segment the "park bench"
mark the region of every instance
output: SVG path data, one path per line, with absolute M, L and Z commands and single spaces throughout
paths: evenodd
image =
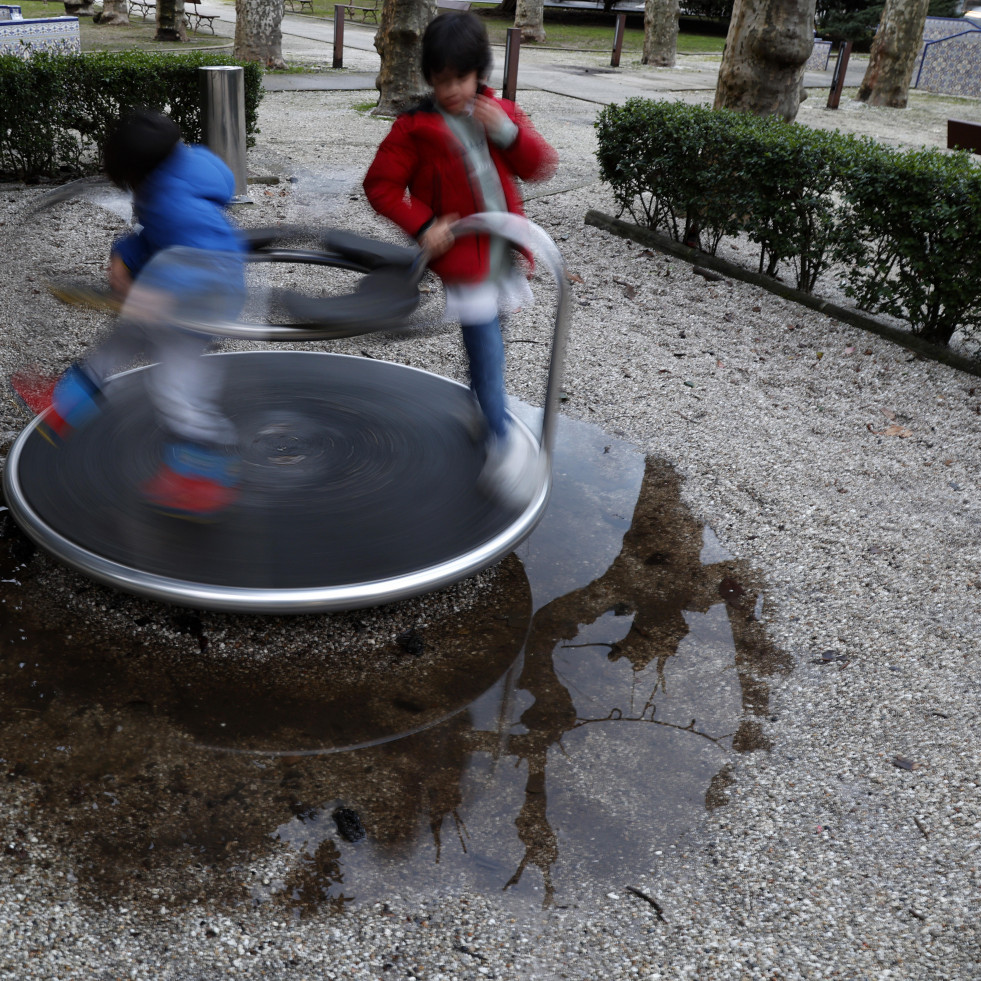
M 141 15 L 144 21 L 149 13 L 155 15 L 155 0 L 130 0 L 129 5 L 129 13 L 132 15 L 134 11 L 138 11 Z
M 291 12 L 296 12 L 297 4 L 301 13 L 307 10 L 311 13 L 313 13 L 313 0 L 285 0 L 285 4 Z
M 215 33 L 213 22 L 221 17 L 217 15 L 208 15 L 200 13 L 200 0 L 185 0 L 185 5 L 184 16 L 188 27 L 196 31 L 200 30 L 203 21 L 214 36 Z
M 362 23 L 366 23 L 370 15 L 373 23 L 378 24 L 378 15 L 382 8 L 383 4 L 383 0 L 370 0 L 370 3 L 364 5 L 348 4 L 337 4 L 346 12 L 350 12 L 352 17 L 355 16 L 354 12 L 358 10 L 361 14 L 361 19 Z

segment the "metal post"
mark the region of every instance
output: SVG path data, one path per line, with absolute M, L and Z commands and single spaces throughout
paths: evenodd
M 827 106 L 830 110 L 839 108 L 840 97 L 844 86 L 846 70 L 853 44 L 852 41 L 842 42 L 833 75 Z
M 332 67 L 335 69 L 343 69 L 343 55 L 344 33 L 345 9 L 343 5 L 334 5 L 334 27 L 333 58 Z
M 504 81 L 502 95 L 504 99 L 514 101 L 516 96 L 518 65 L 521 37 L 521 28 L 508 28 L 507 33 L 504 66 Z
M 235 189 L 231 204 L 252 204 L 247 192 L 244 68 L 236 66 L 208 66 L 199 68 L 201 73 L 203 100 L 203 128 L 206 145 L 228 165 L 234 175 Z
M 610 66 L 613 67 L 619 67 L 622 48 L 624 37 L 626 21 L 626 14 L 621 13 L 616 16 L 614 42 Z

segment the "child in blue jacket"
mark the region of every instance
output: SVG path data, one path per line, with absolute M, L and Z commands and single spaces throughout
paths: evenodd
M 141 488 L 145 497 L 155 508 L 178 516 L 203 517 L 220 512 L 237 498 L 239 461 L 235 428 L 219 409 L 221 359 L 202 357 L 213 342 L 206 325 L 236 318 L 245 300 L 243 240 L 225 212 L 234 191 L 234 178 L 228 167 L 205 147 L 183 144 L 177 125 L 161 113 L 143 110 L 122 118 L 110 136 L 105 151 L 105 170 L 114 184 L 133 191 L 137 230 L 119 239 L 111 248 L 109 285 L 122 306 L 118 326 L 87 358 L 72 365 L 57 381 L 14 384 L 31 409 L 44 414 L 38 424 L 42 433 L 56 443 L 99 413 L 102 399 L 111 392 L 110 376 L 140 356 L 156 364 L 147 374 L 148 392 L 167 437 L 158 470 Z

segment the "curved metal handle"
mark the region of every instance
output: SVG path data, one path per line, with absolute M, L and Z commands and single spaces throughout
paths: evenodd
M 450 227 L 455 236 L 470 234 L 488 234 L 500 236 L 512 244 L 535 255 L 551 272 L 557 286 L 557 298 L 540 440 L 540 448 L 551 456 L 556 427 L 562 364 L 564 359 L 568 328 L 568 290 L 565 263 L 555 243 L 541 227 L 522 216 L 503 212 L 484 212 L 461 218 Z

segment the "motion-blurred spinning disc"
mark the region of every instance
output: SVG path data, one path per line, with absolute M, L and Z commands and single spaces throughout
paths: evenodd
M 5 472 L 7 502 L 21 526 L 59 559 L 112 586 L 183 605 L 252 612 L 306 612 L 374 605 L 429 591 L 473 574 L 509 553 L 533 528 L 546 508 L 550 477 L 544 466 L 538 492 L 522 512 L 508 511 L 482 493 L 476 483 L 484 456 L 468 425 L 472 411 L 468 389 L 440 376 L 388 362 L 332 354 L 268 351 L 215 355 L 226 359 L 223 411 L 236 423 L 244 462 L 242 495 L 236 505 L 214 522 L 196 523 L 158 514 L 143 501 L 138 488 L 156 470 L 164 437 L 143 388 L 148 367 L 125 373 L 114 380 L 106 412 L 56 449 L 30 425 L 15 442 Z M 520 435 L 539 445 L 523 426 Z

